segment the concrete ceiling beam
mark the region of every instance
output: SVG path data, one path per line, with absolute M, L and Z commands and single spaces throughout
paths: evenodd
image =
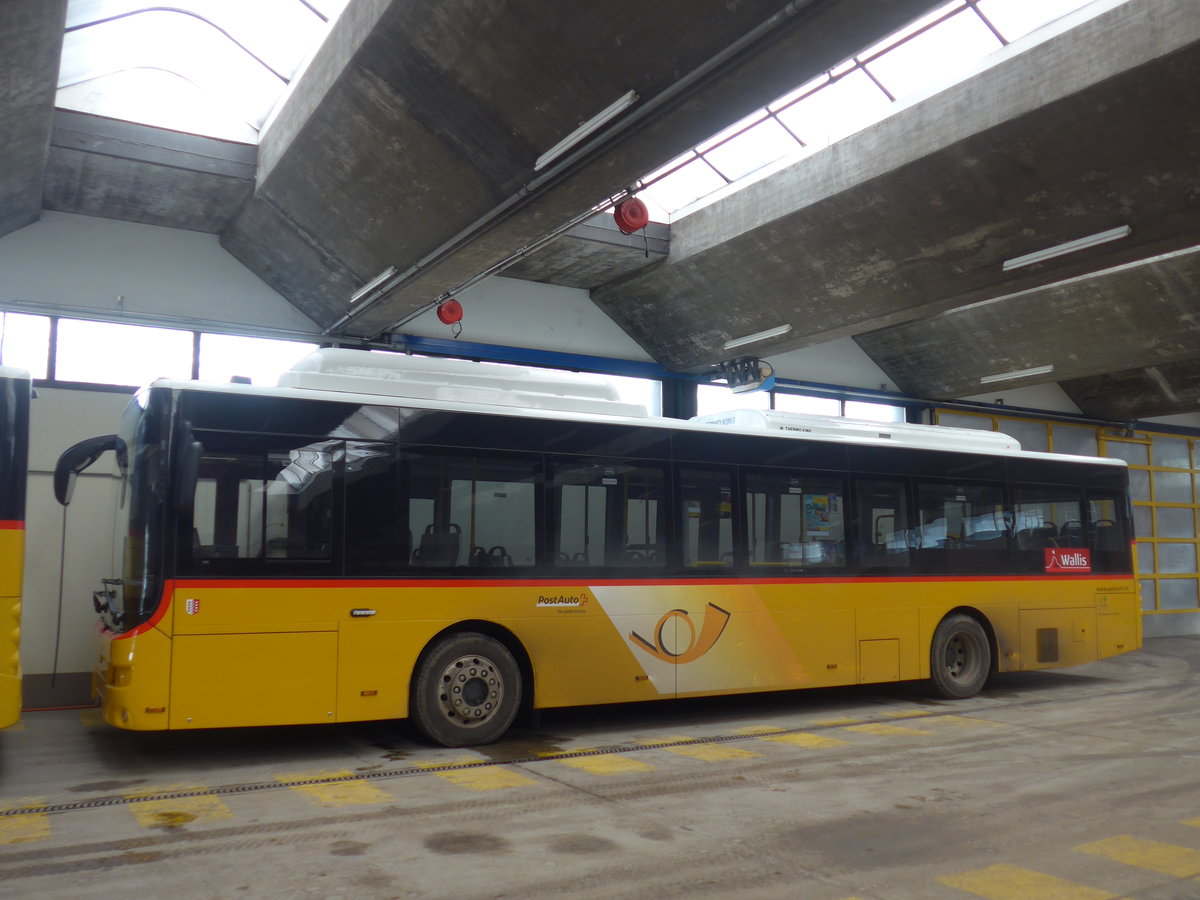
M 726 356 L 724 341 L 788 323 L 792 334 L 753 350 L 776 353 L 907 322 L 1200 242 L 1194 208 L 1200 193 L 1200 99 L 1192 87 L 1200 77 L 1200 21 L 1188 0 L 1163 0 L 1119 6 L 1068 32 L 997 62 L 976 76 L 673 224 L 671 254 L 666 264 L 593 293 L 593 300 L 667 368 L 696 371 Z M 1129 238 L 1037 265 L 1005 272 L 1004 260 L 1123 225 L 1133 227 Z M 1106 295 L 1103 303 L 1129 303 L 1130 299 Z M 980 354 L 1004 353 L 989 344 Z
M 1132 369 L 1145 364 L 1166 365 L 1200 358 L 1200 250 L 1199 246 L 1130 264 L 924 320 L 858 335 L 854 340 L 901 389 L 924 397 L 943 399 L 973 395 L 987 390 L 1087 377 Z M 1047 366 L 1055 368 L 1039 376 L 982 384 L 980 378 Z M 1107 302 L 1113 296 L 1124 298 L 1122 303 Z
M 280 211 L 362 284 L 390 265 L 402 271 L 420 262 L 410 281 L 348 325 L 349 334 L 372 334 L 542 237 L 717 130 L 938 4 L 934 0 L 812 0 L 781 6 L 778 0 L 665 0 L 652 4 L 631 0 L 596 5 L 495 3 L 484 9 L 466 0 L 368 0 L 350 5 L 264 137 L 257 196 Z M 632 88 L 640 98 L 625 116 L 638 124 L 610 143 L 601 142 L 585 156 L 535 171 L 538 156 Z M 237 235 L 249 224 L 240 219 L 230 227 L 229 247 L 253 243 L 265 249 L 241 260 L 264 278 L 283 269 L 263 242 Z M 304 297 L 283 292 L 306 311 L 324 305 L 326 324 L 346 313 L 348 297 L 327 305 L 314 284 Z
M 39 218 L 42 207 L 42 187 L 53 120 L 54 102 L 66 13 L 67 0 L 5 0 L 0 17 L 0 113 L 4 134 L 0 146 L 0 237 L 34 222 Z

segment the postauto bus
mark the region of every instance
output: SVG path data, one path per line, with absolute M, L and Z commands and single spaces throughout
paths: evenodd
M 95 685 L 107 722 L 127 729 L 156 730 L 410 718 L 422 735 L 447 746 L 481 744 L 502 736 L 520 710 L 926 678 L 943 697 L 971 697 L 993 673 L 1081 664 L 1141 645 L 1125 465 L 1119 461 L 1024 452 L 1006 435 L 918 425 L 892 425 L 750 411 L 689 421 L 654 418 L 620 401 L 611 387 L 525 369 L 349 350 L 321 350 L 269 387 L 159 380 L 131 400 L 117 434 L 86 441 L 64 453 L 55 478 L 60 495 L 68 494 L 72 477 L 105 450 L 115 450 L 122 479 L 119 552 L 94 601 L 102 626 Z
M 22 704 L 20 651 L 20 633 L 25 535 L 25 506 L 30 416 L 31 382 L 29 372 L 0 365 L 0 729 L 14 724 L 19 720 Z

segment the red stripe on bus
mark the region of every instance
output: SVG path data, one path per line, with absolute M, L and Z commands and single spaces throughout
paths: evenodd
M 25 530 L 25 522 L 22 520 L 0 520 L 0 530 Z
M 734 578 L 592 579 L 571 578 L 565 579 L 542 578 L 538 579 L 353 579 L 244 579 L 178 580 L 172 583 L 175 590 L 254 588 L 318 588 L 437 588 L 460 587 L 633 586 L 769 585 L 923 583 L 938 582 L 1007 582 L 1133 579 L 1132 573 L 1072 573 L 1063 575 L 1032 574 L 1028 575 L 962 576 L 938 575 L 904 576 Z

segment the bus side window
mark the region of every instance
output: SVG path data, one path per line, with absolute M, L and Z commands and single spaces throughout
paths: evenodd
M 567 568 L 581 567 L 664 566 L 667 558 L 661 544 L 664 479 L 661 468 L 623 461 L 597 460 L 573 460 L 552 465 L 552 551 L 556 566 Z
M 1046 568 L 1046 551 L 1062 548 L 1078 548 L 1084 546 L 1084 528 L 1081 490 L 1077 487 L 1016 485 L 1012 488 L 1014 520 L 1014 538 L 1018 571 L 1043 572 Z
M 908 567 L 912 564 L 910 548 L 916 544 L 919 534 L 910 531 L 906 483 L 901 481 L 862 479 L 857 481 L 857 522 L 858 528 L 856 558 L 859 565 L 866 569 Z
M 1127 495 L 1121 493 L 1090 488 L 1087 493 L 1088 509 L 1085 544 L 1093 550 L 1093 570 L 1102 572 L 1125 573 L 1131 571 L 1132 565 Z M 1189 522 L 1189 531 L 1193 526 Z
M 751 472 L 744 475 L 747 539 L 751 567 L 778 568 L 789 574 L 812 569 L 826 569 L 845 565 L 844 489 L 841 480 L 822 475 L 775 471 L 769 472 Z
M 408 504 L 408 528 L 415 544 L 410 563 L 417 567 L 494 567 L 533 566 L 536 562 L 537 533 L 535 524 L 537 488 L 540 481 L 536 459 L 512 455 L 426 450 L 407 453 L 402 479 Z
M 732 479 L 728 471 L 680 469 L 679 475 L 682 524 L 680 529 L 683 563 L 686 567 L 695 568 L 727 567 L 733 565 L 733 528 Z
M 285 438 L 208 433 L 200 435 L 205 450 L 201 458 L 193 506 L 190 553 L 191 569 L 198 572 L 244 570 L 244 563 L 231 567 L 225 560 L 289 560 L 307 563 L 329 563 L 333 558 L 333 490 L 335 469 L 341 466 L 343 450 L 340 442 L 319 441 L 291 447 Z
M 391 445 L 347 441 L 344 471 L 345 511 L 345 556 L 348 575 L 366 572 L 389 572 L 402 569 L 407 565 L 412 547 L 412 539 L 399 490 L 399 476 L 396 448 Z
M 1002 572 L 1008 568 L 1009 528 L 1003 501 L 1003 491 L 1000 485 L 963 484 L 950 482 L 922 482 L 917 485 L 918 503 L 918 538 L 915 543 L 919 564 L 927 571 L 965 574 Z

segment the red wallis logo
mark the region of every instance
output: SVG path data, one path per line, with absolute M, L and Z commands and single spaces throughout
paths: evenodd
M 1090 550 L 1086 548 L 1045 548 L 1044 553 L 1045 573 L 1075 573 L 1092 571 Z

